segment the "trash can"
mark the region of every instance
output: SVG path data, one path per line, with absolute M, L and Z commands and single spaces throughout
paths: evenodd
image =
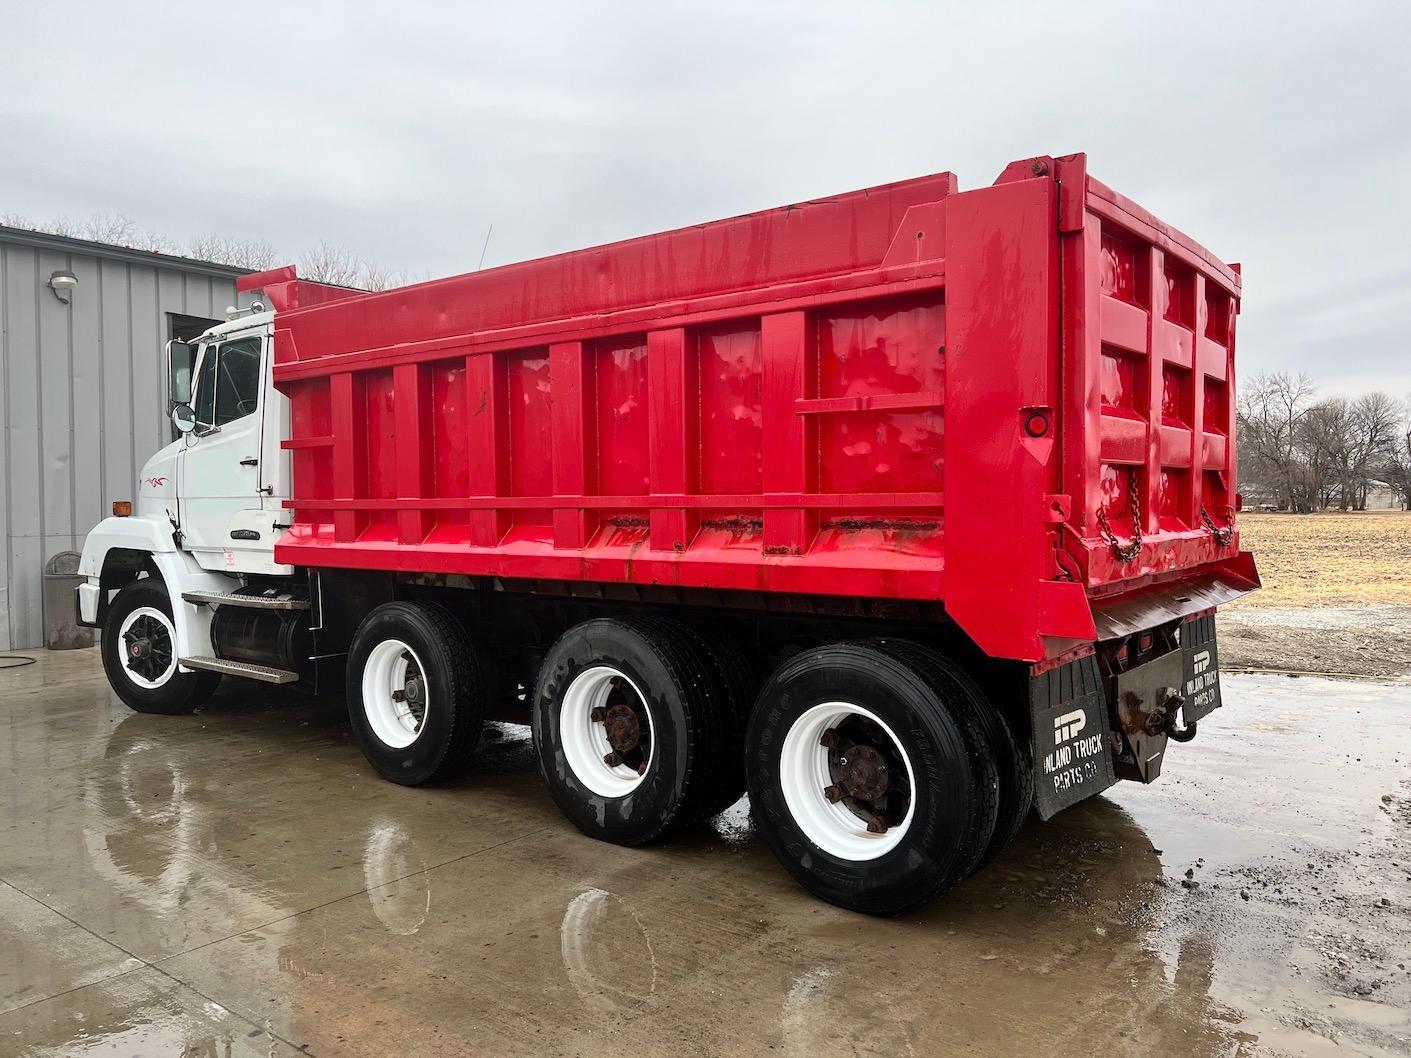
M 77 625 L 75 606 L 75 588 L 86 579 L 78 574 L 81 555 L 74 551 L 64 551 L 53 555 L 46 564 L 43 579 L 44 596 L 43 605 L 46 648 L 53 650 L 79 649 L 94 646 L 93 629 Z

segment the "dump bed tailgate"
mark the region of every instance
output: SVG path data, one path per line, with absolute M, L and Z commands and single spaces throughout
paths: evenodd
M 1238 266 L 1224 265 L 1199 245 L 1080 170 L 1072 174 L 1069 188 L 1060 162 L 1060 222 L 1065 319 L 1063 355 L 1066 441 L 1062 476 L 1074 510 L 1070 525 L 1085 561 L 1084 580 L 1097 596 L 1228 559 L 1239 552 L 1235 521 L 1234 352 L 1240 285 Z
M 1031 158 L 1011 164 L 993 186 L 956 197 L 948 212 L 946 468 L 946 609 L 989 655 L 1049 661 L 1082 644 L 1200 612 L 1258 586 L 1252 563 L 1240 550 L 1235 522 L 1234 351 L 1240 271 L 1087 174 L 1085 156 Z

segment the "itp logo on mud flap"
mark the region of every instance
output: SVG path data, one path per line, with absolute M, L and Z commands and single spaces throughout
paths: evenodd
M 1201 650 L 1193 655 L 1192 660 L 1193 674 L 1197 676 L 1201 675 L 1210 667 L 1211 659 L 1209 650 Z
M 1055 718 L 1054 725 L 1055 729 L 1054 744 L 1058 746 L 1075 738 L 1086 727 L 1086 713 L 1080 709 L 1060 715 Z

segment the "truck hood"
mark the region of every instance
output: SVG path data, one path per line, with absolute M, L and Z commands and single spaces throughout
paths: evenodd
M 134 505 L 136 515 L 148 517 L 159 517 L 170 516 L 174 521 L 177 517 L 177 483 L 176 479 L 177 459 L 185 440 L 179 439 L 160 449 L 143 465 L 138 478 Z

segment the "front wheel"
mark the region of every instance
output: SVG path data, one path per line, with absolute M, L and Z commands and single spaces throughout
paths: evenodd
M 211 697 L 220 682 L 220 674 L 207 672 L 180 672 L 177 666 L 176 636 L 169 596 L 162 580 L 146 577 L 124 587 L 109 606 L 101 637 L 101 652 L 105 672 L 114 691 L 133 710 L 143 713 L 172 715 L 191 712 Z
M 897 915 L 924 904 L 975 870 L 989 842 L 997 819 L 997 773 L 985 736 L 950 685 L 878 643 L 858 642 L 824 647 L 802 653 L 784 664 L 766 683 L 746 730 L 746 760 L 751 806 L 759 831 L 778 859 L 805 888 L 833 904 L 872 914 Z

